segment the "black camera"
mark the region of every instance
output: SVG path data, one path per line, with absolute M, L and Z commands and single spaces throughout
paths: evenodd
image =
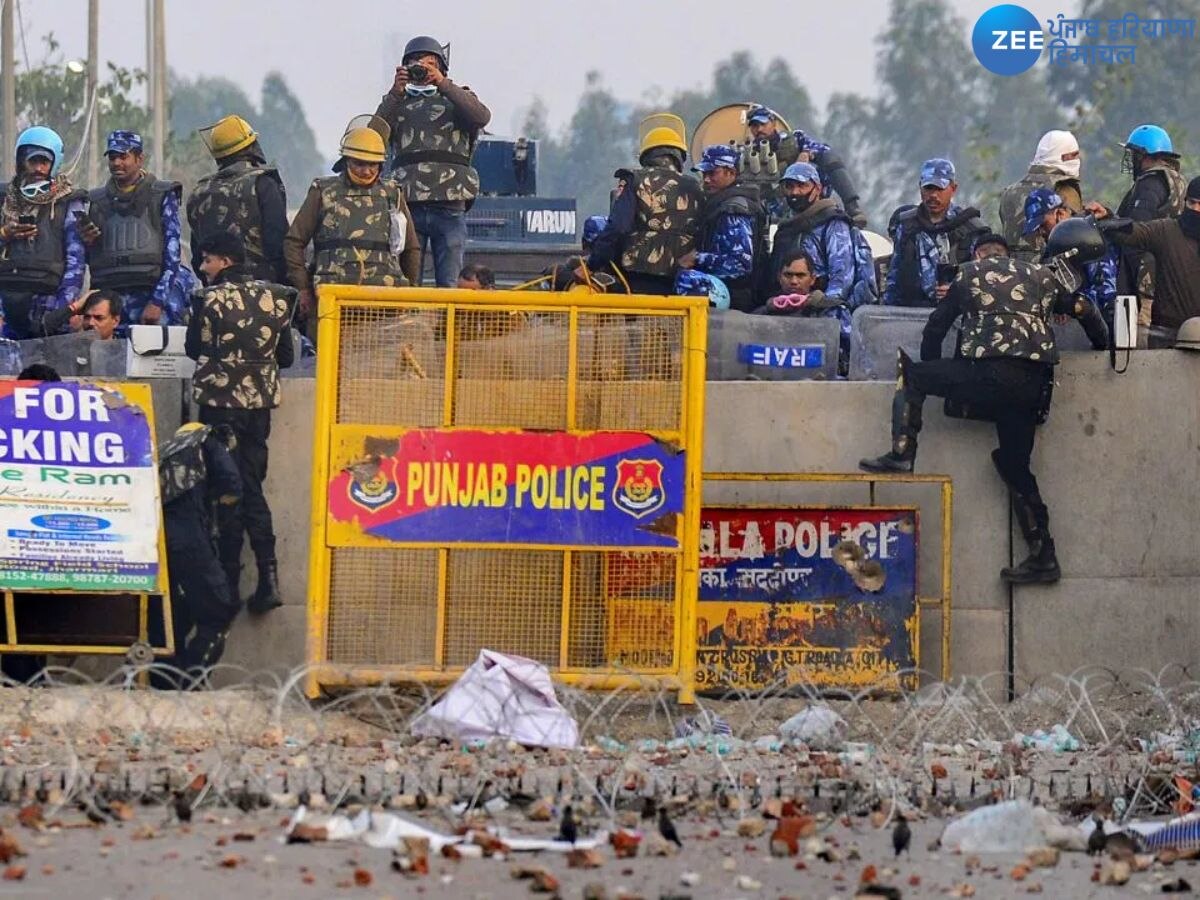
M 407 66 L 407 73 L 410 80 L 414 82 L 423 82 L 428 75 L 428 70 L 425 65 L 418 63 Z

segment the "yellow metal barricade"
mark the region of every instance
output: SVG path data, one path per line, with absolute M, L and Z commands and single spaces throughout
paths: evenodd
M 324 687 L 399 680 L 452 681 L 485 648 L 538 659 L 567 682 L 594 687 L 668 685 L 689 701 L 693 689 L 707 300 L 693 298 L 334 286 L 321 287 L 309 592 L 308 690 L 313 696 Z

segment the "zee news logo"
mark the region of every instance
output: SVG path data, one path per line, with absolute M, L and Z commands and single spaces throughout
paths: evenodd
M 1045 46 L 1045 37 L 1039 19 L 1025 8 L 1011 3 L 993 7 L 985 12 L 976 23 L 972 33 L 972 45 L 976 56 L 984 67 L 995 74 L 1006 76 L 1021 74 L 1036 64 Z

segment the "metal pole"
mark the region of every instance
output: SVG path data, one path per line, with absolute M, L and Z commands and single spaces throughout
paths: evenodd
M 99 120 L 99 106 L 96 93 L 98 85 L 98 66 L 99 0 L 89 0 L 88 15 L 88 45 L 85 102 L 85 116 L 90 108 L 90 132 L 83 137 L 87 142 L 86 166 L 84 174 L 84 186 L 91 187 L 100 183 L 101 127 Z
M 166 82 L 165 21 L 163 0 L 153 0 L 153 44 L 154 50 L 153 59 L 154 71 L 153 86 L 154 94 L 153 105 L 154 153 L 153 172 L 160 177 L 165 177 L 167 118 Z
M 15 164 L 14 147 L 16 139 L 15 66 L 14 43 L 14 0 L 0 0 L 0 78 L 3 110 L 0 116 L 0 172 L 7 179 L 11 173 L 10 168 Z

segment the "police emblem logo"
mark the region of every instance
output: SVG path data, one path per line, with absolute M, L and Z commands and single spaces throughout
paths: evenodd
M 373 512 L 393 503 L 399 496 L 398 486 L 384 471 L 381 466 L 367 477 L 361 478 L 352 475 L 348 484 L 348 496 L 353 503 Z
M 663 467 L 658 460 L 629 459 L 617 462 L 617 476 L 612 497 L 615 507 L 639 520 L 664 506 L 666 496 L 662 481 Z

